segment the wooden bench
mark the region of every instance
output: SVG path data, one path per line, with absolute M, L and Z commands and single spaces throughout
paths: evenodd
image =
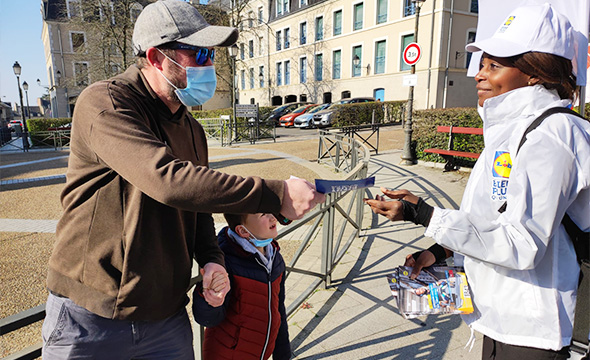
M 438 154 L 442 156 L 447 162 L 444 167 L 444 171 L 451 171 L 456 169 L 455 160 L 456 157 L 464 157 L 478 159 L 480 155 L 479 153 L 460 151 L 453 150 L 453 134 L 483 135 L 483 129 L 481 128 L 462 127 L 446 126 L 437 126 L 437 132 L 448 133 L 449 137 L 448 148 L 444 149 L 432 148 L 423 150 L 424 152 Z

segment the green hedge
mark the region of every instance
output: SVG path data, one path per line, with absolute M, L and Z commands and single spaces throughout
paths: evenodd
M 332 126 L 337 127 L 342 127 L 355 125 L 372 124 L 373 110 L 375 113 L 375 123 L 401 123 L 404 111 L 406 101 L 389 101 L 387 102 L 376 102 L 360 103 L 336 105 L 332 118 Z
M 448 133 L 440 133 L 436 131 L 437 126 L 445 126 L 474 127 L 480 128 L 483 127 L 483 123 L 478 113 L 476 108 L 452 108 L 450 109 L 435 109 L 414 111 L 413 122 L 412 147 L 416 154 L 416 158 L 423 161 L 446 162 L 441 156 L 436 154 L 424 153 L 423 150 L 429 148 L 447 149 L 449 138 Z M 463 151 L 480 153 L 484 147 L 483 136 L 478 135 L 458 134 L 453 134 L 453 149 L 459 151 Z M 458 164 L 464 166 L 472 166 L 475 161 L 464 158 L 458 158 Z
M 29 132 L 45 131 L 49 128 L 56 127 L 68 124 L 72 122 L 72 118 L 37 118 L 33 119 L 29 119 L 27 122 Z

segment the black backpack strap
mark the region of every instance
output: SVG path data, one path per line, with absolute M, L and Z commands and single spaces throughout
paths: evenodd
M 515 158 L 518 152 L 527 139 L 527 135 L 533 130 L 539 126 L 546 118 L 554 114 L 559 113 L 564 113 L 576 116 L 585 119 L 578 113 L 568 108 L 562 107 L 554 107 L 545 111 L 530 124 L 525 131 L 518 146 L 516 153 L 514 156 Z M 502 206 L 497 211 L 501 213 L 505 212 L 507 206 L 507 202 L 504 202 Z
M 583 118 L 580 114 L 568 108 L 562 107 L 554 107 L 549 109 L 544 112 L 537 118 L 531 123 L 524 133 L 517 149 L 516 155 L 522 146 L 526 141 L 528 133 L 529 133 L 540 125 L 547 117 L 557 113 L 565 113 Z

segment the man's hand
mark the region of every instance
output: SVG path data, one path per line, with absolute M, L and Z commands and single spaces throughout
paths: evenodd
M 283 199 L 280 213 L 287 218 L 293 220 L 299 219 L 301 218 L 318 204 L 325 202 L 325 195 L 317 192 L 314 185 L 305 180 L 296 178 L 292 178 L 285 181 Z
M 372 211 L 378 215 L 382 215 L 393 221 L 404 220 L 402 203 L 398 201 L 387 201 L 384 196 L 376 195 L 375 199 L 364 199 L 365 203 L 370 206 Z M 416 205 L 419 198 L 407 190 L 391 190 L 381 187 L 381 190 L 384 195 L 392 199 L 401 200 L 405 200 Z
M 230 289 L 230 284 L 227 272 L 224 267 L 216 263 L 208 263 L 199 271 L 203 277 L 203 295 L 208 304 L 214 307 L 222 306 L 226 295 Z

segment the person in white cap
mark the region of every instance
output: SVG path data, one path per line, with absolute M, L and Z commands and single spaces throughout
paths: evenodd
M 187 110 L 187 106 L 201 105 L 213 96 L 215 89 L 214 46 L 231 46 L 239 35 L 235 28 L 209 25 L 192 5 L 179 0 L 164 0 L 149 4 L 140 14 L 134 27 L 133 44 L 139 62 L 118 76 L 92 84 L 80 94 L 74 113 L 71 145 L 66 184 L 61 197 L 64 210 L 56 231 L 57 238 L 48 266 L 47 285 L 49 293 L 43 330 L 43 359 L 89 358 L 99 359 L 194 359 L 192 330 L 186 310 L 193 258 L 203 269 L 204 296 L 211 305 L 220 306 L 230 288 L 223 255 L 218 245 L 211 213 L 217 212 L 281 214 L 290 219 L 300 218 L 324 198 L 309 182 L 300 179 L 274 180 L 229 175 L 208 169 L 208 149 L 204 131 Z
M 571 61 L 574 56 L 573 30 L 568 20 L 547 4 L 520 7 L 512 11 L 492 37 L 466 46 L 467 51 L 483 51 L 479 72 L 476 76 L 479 112 L 483 120 L 485 147 L 470 176 L 459 211 L 430 206 L 407 190 L 395 191 L 383 190 L 385 196 L 401 201 L 388 201 L 382 196 L 366 201 L 375 213 L 383 215 L 392 220 L 408 220 L 426 226 L 425 236 L 432 237 L 437 243 L 429 249 L 407 257 L 406 265 L 414 266 L 413 277 L 423 267 L 444 259 L 454 251 L 456 263 L 463 262 L 473 293 L 474 313 L 463 317 L 470 328 L 484 334 L 482 359 L 567 359 L 571 339 L 579 271 L 575 250 L 561 221 L 567 214 L 582 232 L 590 230 L 590 122 L 573 114 L 565 113 L 576 95 L 576 83 Z M 521 143 L 526 129 L 547 110 L 556 111 L 526 135 L 526 141 Z

